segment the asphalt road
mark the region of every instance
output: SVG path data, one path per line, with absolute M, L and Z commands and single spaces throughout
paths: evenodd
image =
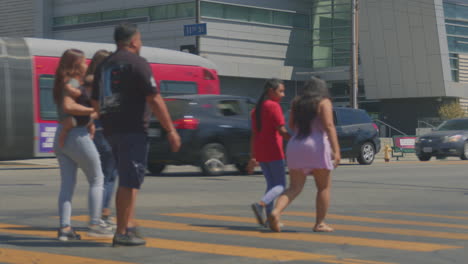
M 148 176 L 139 195 L 137 216 L 148 240 L 147 247 L 129 248 L 112 248 L 108 239 L 94 240 L 85 236 L 87 213 L 87 184 L 84 175 L 80 175 L 74 198 L 74 225 L 86 239 L 76 242 L 60 242 L 56 239 L 58 222 L 56 209 L 59 184 L 58 169 L 54 160 L 39 160 L 0 162 L 0 263 L 45 263 L 49 264 L 68 263 L 74 264 L 89 263 L 119 264 L 128 263 L 193 263 L 214 264 L 237 263 L 313 263 L 368 264 L 407 263 L 415 264 L 468 263 L 468 161 L 450 160 L 429 162 L 405 161 L 386 163 L 379 162 L 369 166 L 344 164 L 335 171 L 333 178 L 332 198 L 328 221 L 337 230 L 332 233 L 312 233 L 315 190 L 312 177 L 308 182 L 302 194 L 288 209 L 282 219 L 285 224 L 283 233 L 273 233 L 257 226 L 249 205 L 260 198 L 265 186 L 264 178 L 259 172 L 254 175 L 238 176 L 233 168 L 221 177 L 205 177 L 194 167 L 172 167 L 160 177 Z

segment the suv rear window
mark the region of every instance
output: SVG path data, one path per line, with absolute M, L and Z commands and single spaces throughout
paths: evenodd
M 338 109 L 337 111 L 336 109 L 338 116 L 339 116 L 338 121 L 340 125 L 351 125 L 356 124 L 371 123 L 372 121 L 365 111 L 360 110 L 348 109 Z
M 165 99 L 165 102 L 169 112 L 172 120 L 175 120 L 183 118 L 187 113 L 189 108 L 190 108 L 190 105 L 197 104 L 194 102 L 189 100 L 175 99 Z

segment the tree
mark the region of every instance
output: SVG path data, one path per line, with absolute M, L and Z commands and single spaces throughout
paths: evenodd
M 459 102 L 451 102 L 453 103 L 444 104 L 439 108 L 438 112 L 440 117 L 444 120 L 450 119 L 463 117 L 466 115 Z

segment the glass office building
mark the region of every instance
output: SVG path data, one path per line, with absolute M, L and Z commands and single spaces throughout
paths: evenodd
M 313 63 L 312 67 L 316 69 L 350 65 L 351 57 L 351 37 L 352 32 L 351 23 L 351 0 L 318 0 L 313 2 L 311 14 L 312 16 L 312 35 Z
M 443 5 L 444 9 L 445 22 L 447 35 L 447 39 L 449 52 L 451 71 L 452 80 L 456 82 L 460 82 L 460 73 L 459 69 L 460 65 L 460 54 L 468 54 L 468 1 L 445 1 Z

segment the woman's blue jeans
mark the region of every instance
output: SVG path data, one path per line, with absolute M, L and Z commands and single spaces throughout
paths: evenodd
M 113 154 L 112 149 L 110 145 L 103 134 L 102 130 L 97 130 L 94 137 L 94 142 L 98 151 L 104 176 L 103 208 L 111 208 L 111 202 L 114 192 L 115 188 L 115 184 L 118 174 L 115 160 Z
M 285 164 L 284 160 L 276 160 L 278 161 L 264 162 L 259 163 L 262 169 L 267 185 L 266 191 L 264 197 L 263 195 L 262 201 L 267 205 L 266 208 L 267 216 L 271 213 L 274 208 L 274 201 L 278 196 L 282 194 L 285 188 L 286 180 Z
M 102 171 L 98 152 L 95 145 L 91 139 L 86 127 L 76 127 L 70 130 L 66 138 L 65 144 L 63 148 L 58 147 L 58 136 L 62 128 L 60 124 L 56 132 L 54 144 L 54 150 L 60 167 L 61 183 L 58 205 L 61 227 L 71 226 L 72 200 L 76 183 L 77 169 L 81 168 L 87 178 L 89 184 L 88 201 L 88 206 L 90 218 L 90 225 L 99 224 L 101 215 L 103 196 L 103 183 L 104 177 Z

